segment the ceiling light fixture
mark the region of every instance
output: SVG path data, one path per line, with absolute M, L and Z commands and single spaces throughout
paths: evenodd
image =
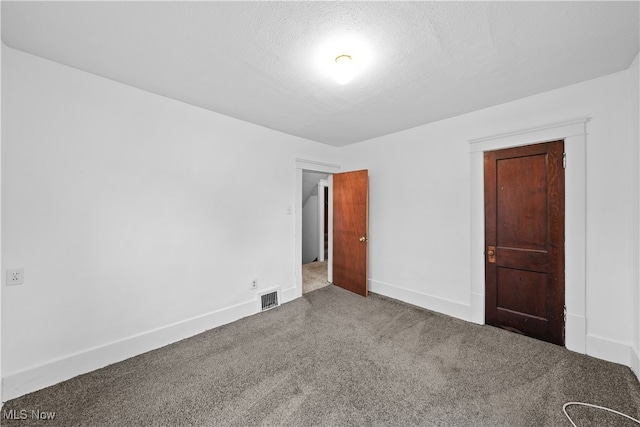
M 341 54 L 335 58 L 335 68 L 333 77 L 336 82 L 343 85 L 349 83 L 352 79 L 354 75 L 354 71 L 352 61 L 352 56 L 345 54 Z
M 338 33 L 326 37 L 324 41 L 319 43 L 309 64 L 313 68 L 309 70 L 319 84 L 345 85 L 354 79 L 370 78 L 367 74 L 368 70 L 372 69 L 375 62 L 374 52 L 368 41 L 361 36 L 352 34 Z

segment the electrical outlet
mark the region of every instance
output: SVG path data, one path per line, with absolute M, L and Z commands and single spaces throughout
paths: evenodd
M 6 284 L 9 285 L 18 285 L 23 284 L 24 280 L 24 270 L 22 269 L 8 269 L 6 273 Z
M 253 290 L 257 289 L 257 279 L 253 279 L 251 282 L 251 289 Z

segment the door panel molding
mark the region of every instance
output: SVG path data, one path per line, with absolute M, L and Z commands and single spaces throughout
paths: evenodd
M 494 135 L 470 140 L 469 145 L 470 152 L 471 226 L 471 321 L 484 325 L 485 309 L 484 200 L 484 151 L 496 150 L 564 139 L 567 156 L 567 166 L 565 173 L 565 297 L 567 312 L 565 345 L 568 349 L 581 353 L 586 354 L 586 153 L 587 124 L 591 118 L 583 117 Z
M 485 240 L 487 247 L 485 294 L 485 323 L 516 331 L 529 336 L 560 345 L 564 345 L 564 222 L 564 171 L 563 167 L 564 139 L 551 142 L 485 152 Z

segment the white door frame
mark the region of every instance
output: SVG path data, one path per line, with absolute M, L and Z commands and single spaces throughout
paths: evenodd
M 325 193 L 324 188 L 329 187 L 329 183 L 328 179 L 324 179 L 319 181 L 317 188 L 318 194 L 318 216 L 317 214 L 318 222 L 318 261 L 321 262 L 325 261 L 324 234 L 324 220 Z M 333 216 L 328 214 L 328 218 Z M 332 238 L 328 238 L 332 242 Z
M 316 161 L 296 158 L 295 161 L 296 182 L 295 193 L 295 273 L 295 281 L 296 285 L 294 298 L 298 298 L 302 296 L 302 187 L 303 171 L 308 171 L 321 172 L 331 174 L 328 178 L 329 196 L 329 216 L 328 221 L 329 230 L 332 230 L 333 224 L 332 182 L 332 174 L 340 172 L 340 166 Z M 332 282 L 332 247 L 333 243 L 332 234 L 330 231 L 329 236 L 328 281 Z
M 470 140 L 471 216 L 471 321 L 484 325 L 485 319 L 484 207 L 484 152 L 563 139 L 567 162 L 565 173 L 565 300 L 567 313 L 565 328 L 565 347 L 580 353 L 586 353 L 586 181 L 587 132 L 586 127 L 589 118 L 584 117 L 503 134 Z

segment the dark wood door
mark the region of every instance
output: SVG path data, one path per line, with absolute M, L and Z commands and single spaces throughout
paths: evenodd
M 368 296 L 368 177 L 368 170 L 333 174 L 333 284 L 363 296 Z
M 564 176 L 563 161 L 564 141 L 556 141 L 485 153 L 485 264 L 486 278 L 485 309 L 486 323 L 564 346 Z

